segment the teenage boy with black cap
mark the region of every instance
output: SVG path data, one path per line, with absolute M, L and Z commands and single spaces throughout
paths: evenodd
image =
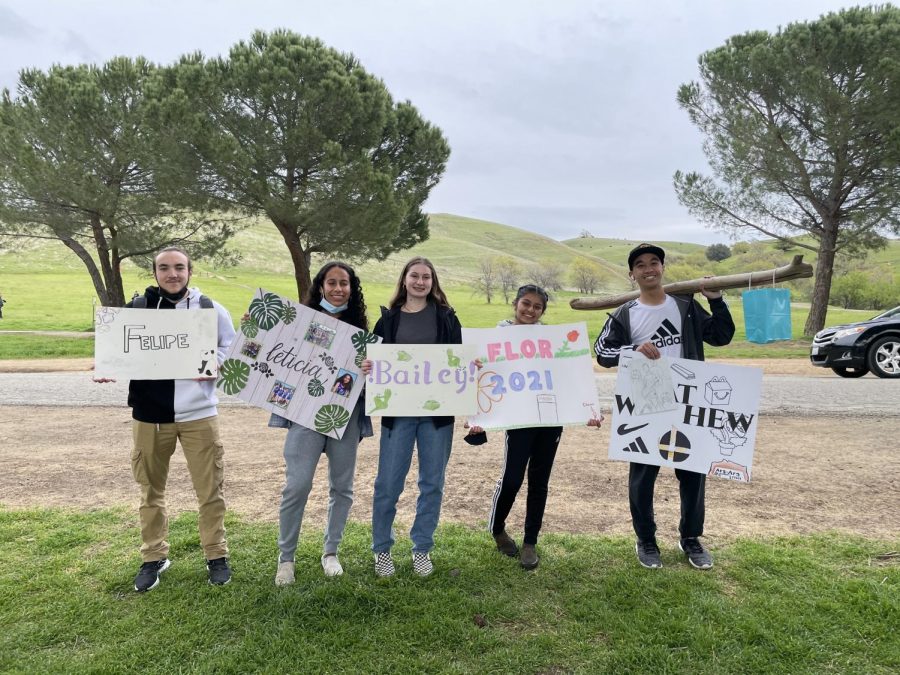
M 625 303 L 610 315 L 594 345 L 598 363 L 607 368 L 617 366 L 621 348 L 629 345 L 649 359 L 657 359 L 663 356 L 704 361 L 703 342 L 717 347 L 727 345 L 733 337 L 735 325 L 720 291 L 699 290 L 709 301 L 711 315 L 690 295 L 667 295 L 663 289 L 665 253 L 660 246 L 644 243 L 634 248 L 628 255 L 629 276 L 640 288 L 640 298 Z M 629 470 L 629 499 L 633 525 L 637 536 L 636 551 L 639 562 L 645 567 L 658 568 L 662 566 L 659 549 L 655 540 L 656 527 L 653 509 L 653 493 L 659 466 L 631 463 Z M 679 546 L 693 566 L 699 569 L 710 569 L 713 564 L 712 557 L 698 539 L 703 533 L 705 510 L 705 474 L 674 469 L 679 485 L 681 510 Z
M 159 585 L 160 574 L 169 567 L 168 522 L 165 495 L 170 459 L 179 440 L 199 505 L 199 526 L 201 543 L 207 563 L 208 581 L 214 585 L 226 585 L 231 579 L 224 525 L 223 464 L 224 449 L 219 437 L 215 378 L 171 380 L 131 380 L 129 384 L 128 405 L 132 408 L 134 445 L 131 462 L 134 479 L 141 487 L 140 519 L 143 563 L 134 581 L 134 591 L 145 592 Z M 188 253 L 177 247 L 167 247 L 154 257 L 153 270 L 157 286 L 148 286 L 143 295 L 133 299 L 125 306 L 153 310 L 192 310 L 213 307 L 218 315 L 217 359 L 222 362 L 236 334 L 229 314 L 225 308 L 188 286 L 193 271 Z M 99 378 L 96 382 L 108 382 L 113 380 Z

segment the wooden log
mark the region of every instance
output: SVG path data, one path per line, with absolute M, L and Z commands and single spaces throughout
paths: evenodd
M 769 270 L 711 277 L 707 279 L 697 279 L 670 283 L 662 287 L 667 294 L 691 294 L 699 292 L 701 284 L 708 290 L 718 290 L 767 286 L 780 282 L 813 276 L 812 264 L 802 263 L 803 255 L 796 255 L 788 265 Z M 570 306 L 577 310 L 595 310 L 613 308 L 639 297 L 640 292 L 637 290 L 617 295 L 592 298 L 575 298 L 570 301 Z

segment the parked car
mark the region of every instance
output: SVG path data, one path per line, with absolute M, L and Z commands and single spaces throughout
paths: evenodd
M 860 377 L 869 372 L 884 378 L 900 378 L 900 305 L 866 321 L 826 328 L 816 334 L 811 345 L 810 359 L 813 365 L 830 368 L 838 375 L 844 377 Z

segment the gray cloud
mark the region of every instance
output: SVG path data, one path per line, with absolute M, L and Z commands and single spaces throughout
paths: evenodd
M 100 59 L 99 55 L 87 41 L 80 35 L 72 30 L 67 30 L 65 34 L 65 38 L 62 42 L 62 46 L 66 52 L 72 53 L 79 57 L 82 62 L 96 62 Z
M 28 40 L 33 39 L 38 36 L 41 32 L 38 28 L 7 7 L 0 5 L 0 37 L 6 37 L 19 40 Z

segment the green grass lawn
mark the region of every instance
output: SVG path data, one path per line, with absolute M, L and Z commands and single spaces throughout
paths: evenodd
M 457 525 L 439 528 L 435 575 L 424 580 L 413 576 L 405 539 L 395 547 L 398 574 L 394 579 L 377 580 L 371 567 L 369 528 L 351 522 L 341 551 L 346 575 L 325 580 L 319 567 L 320 533 L 309 531 L 298 550 L 297 585 L 280 589 L 273 586 L 277 526 L 228 519 L 234 579 L 226 588 L 207 585 L 196 533 L 196 514 L 186 514 L 171 522 L 172 566 L 156 590 L 139 596 L 130 587 L 138 567 L 136 515 L 127 510 L 100 510 L 87 513 L 50 510 L 0 511 L 0 672 L 100 672 L 477 672 L 894 673 L 900 668 L 896 630 L 900 622 L 900 567 L 876 556 L 900 547 L 900 543 L 833 535 L 737 541 L 715 550 L 716 565 L 709 573 L 692 570 L 672 547 L 663 547 L 664 570 L 645 570 L 636 564 L 630 538 L 549 534 L 541 539 L 542 566 L 530 573 L 494 550 L 486 534 Z

